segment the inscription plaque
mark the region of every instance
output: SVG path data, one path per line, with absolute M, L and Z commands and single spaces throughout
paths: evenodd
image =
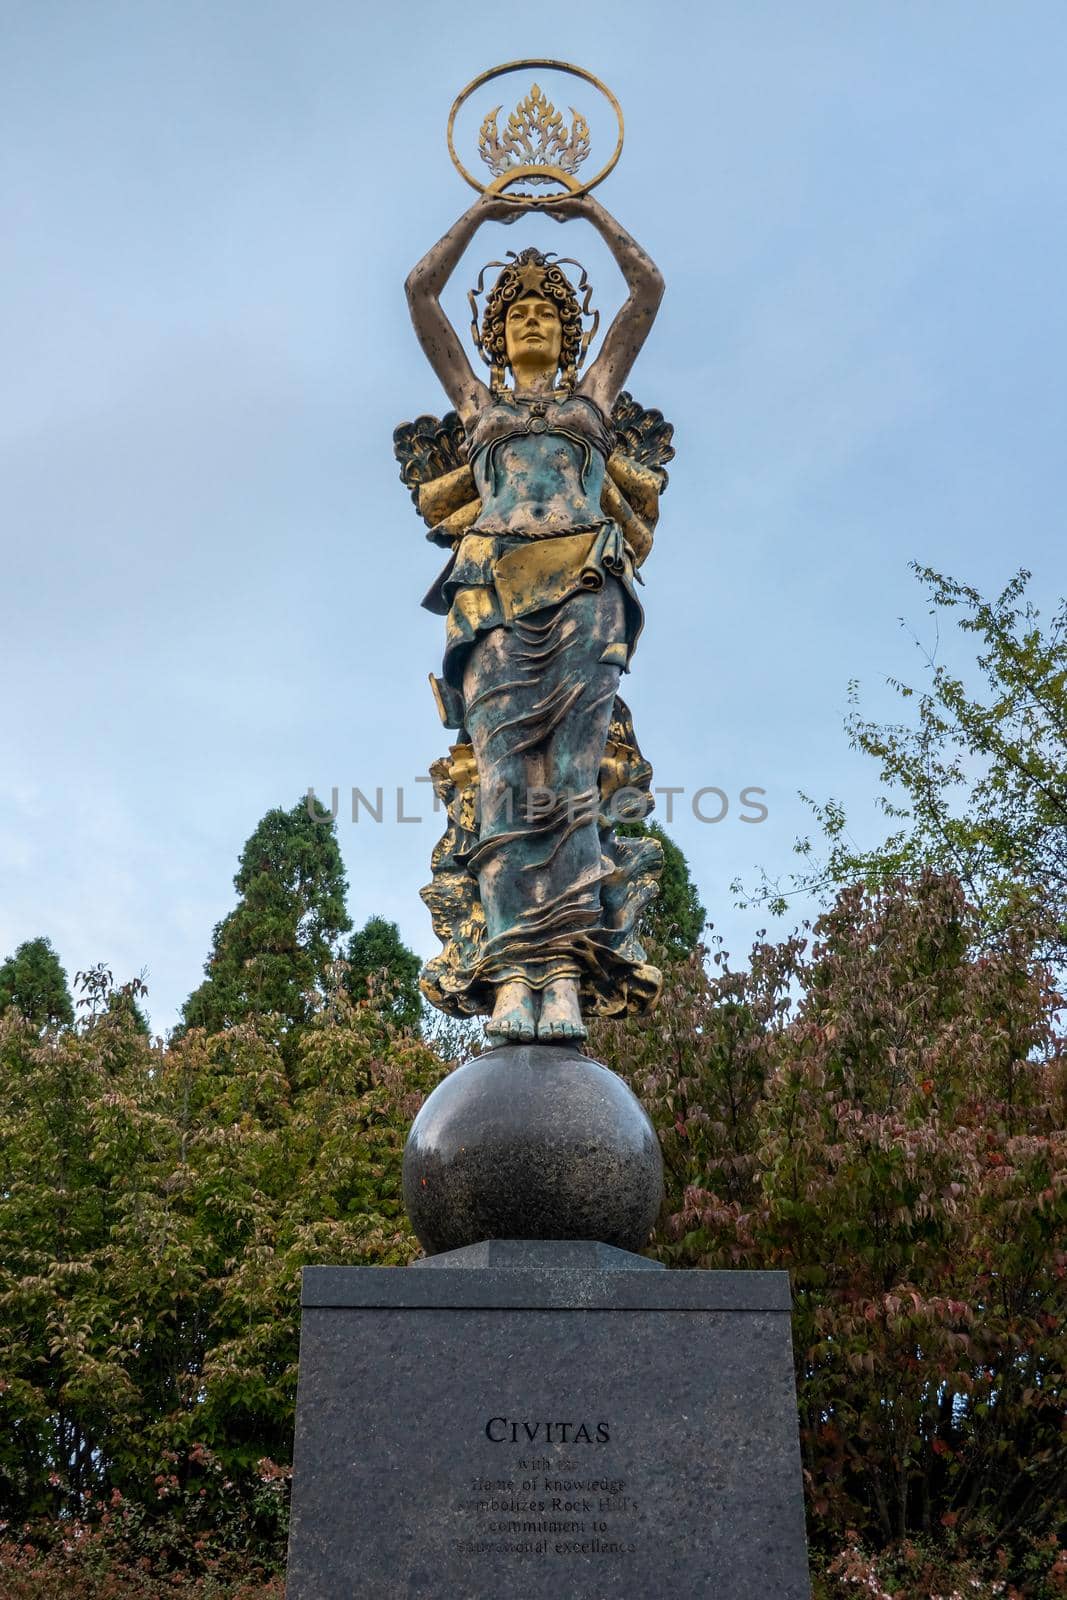
M 537 1265 L 448 1266 L 449 1257 L 434 1257 L 433 1270 L 308 1268 L 305 1274 L 288 1600 L 530 1597 L 716 1596 L 718 1600 L 807 1600 L 808 1591 L 786 1274 L 666 1272 L 614 1250 L 624 1269 L 544 1265 L 604 1246 L 503 1244 L 497 1259 L 522 1260 L 524 1250 Z

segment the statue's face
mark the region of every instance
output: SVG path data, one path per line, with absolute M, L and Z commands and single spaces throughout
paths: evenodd
M 512 303 L 507 312 L 505 323 L 505 336 L 507 360 L 511 368 L 535 368 L 555 372 L 558 367 L 562 343 L 562 328 L 557 308 L 548 300 L 532 294 Z

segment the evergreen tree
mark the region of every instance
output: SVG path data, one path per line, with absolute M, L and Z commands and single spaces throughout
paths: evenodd
M 47 1026 L 70 1025 L 74 1019 L 73 1006 L 65 972 L 49 940 L 44 936 L 22 943 L 13 955 L 0 966 L 0 1013 L 12 1007 L 39 1029 Z
M 324 990 L 337 938 L 352 926 L 345 908 L 346 880 L 333 818 L 313 818 L 303 798 L 289 812 L 276 807 L 265 815 L 244 847 L 234 883 L 240 897 L 236 908 L 215 927 L 212 950 L 205 965 L 205 980 L 183 1006 L 183 1027 L 202 1027 L 217 1033 L 254 1015 L 276 1014 L 292 1027 L 308 1021 L 313 993 Z
M 379 916 L 374 916 L 350 938 L 346 953 L 348 968 L 344 984 L 354 1001 L 372 998 L 380 1009 L 405 1030 L 414 1031 L 418 1026 L 422 1008 L 419 981 L 421 966 L 420 958 L 402 942 L 397 925 Z
M 647 908 L 642 921 L 642 935 L 660 947 L 661 951 L 672 958 L 683 959 L 690 955 L 701 941 L 707 919 L 707 914 L 691 876 L 687 860 L 681 849 L 657 823 L 633 822 L 616 825 L 616 832 L 631 837 L 653 837 L 659 841 L 663 850 L 664 860 L 658 895 Z

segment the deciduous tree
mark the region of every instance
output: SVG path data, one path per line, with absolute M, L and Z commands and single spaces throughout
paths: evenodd
M 77 1027 L 43 1035 L 14 1012 L 0 1020 L 0 1523 L 19 1530 L 12 1557 L 27 1566 L 24 1544 L 53 1546 L 49 1569 L 66 1571 L 65 1595 L 78 1595 L 91 1563 L 150 1573 L 159 1594 L 200 1573 L 251 1578 L 283 1563 L 298 1340 L 299 1272 L 308 1262 L 402 1264 L 418 1252 L 401 1205 L 400 1157 L 410 1120 L 443 1069 L 422 1042 L 404 1037 L 373 1007 L 335 988 L 299 1031 L 288 1060 L 272 1027 L 252 1016 L 213 1036 L 195 1028 L 169 1048 L 151 1045 L 98 968 L 86 976 L 89 1002 Z
M 627 1023 L 599 1024 L 592 1048 L 634 1082 L 658 1124 L 668 1178 L 667 1212 L 655 1248 L 675 1268 L 787 1268 L 792 1279 L 798 1392 L 812 1548 L 829 1569 L 822 1592 L 845 1596 L 859 1573 L 871 1592 L 928 1600 L 935 1577 L 956 1570 L 975 1593 L 1054 1597 L 1067 1568 L 1058 1538 L 1065 1459 L 1062 1430 L 1067 1218 L 1067 1047 L 1050 972 L 1040 959 L 1047 929 L 1018 920 L 985 950 L 981 917 L 952 876 L 924 873 L 916 881 L 845 889 L 814 927 L 814 942 L 757 943 L 747 970 L 733 971 L 720 949 L 708 973 L 697 960 L 672 966 L 653 1032 Z
M 745 900 L 767 902 L 780 913 L 797 892 L 827 896 L 844 884 L 859 881 L 873 887 L 929 867 L 954 873 L 981 914 L 981 938 L 987 944 L 1040 909 L 1047 951 L 1061 964 L 1067 954 L 1067 600 L 1043 629 L 1037 609 L 1025 597 L 1030 574 L 1021 569 L 994 599 L 929 567 L 912 564 L 935 615 L 945 612 L 978 647 L 974 673 L 959 675 L 924 650 L 927 681 L 921 689 L 890 680 L 912 717 L 897 724 L 882 724 L 853 710 L 846 725 L 851 744 L 877 761 L 884 790 L 878 802 L 893 828 L 881 844 L 867 850 L 853 843 L 845 810 L 836 800 L 809 801 L 826 844 L 826 856 L 820 861 L 810 839 L 798 840 L 798 851 L 810 865 L 784 882 L 767 880 Z

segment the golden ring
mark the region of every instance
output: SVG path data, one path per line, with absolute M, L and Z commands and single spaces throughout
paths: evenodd
M 487 70 L 470 82 L 455 99 L 450 110 L 447 127 L 448 150 L 454 166 L 467 183 L 481 194 L 497 194 L 518 206 L 544 205 L 561 196 L 555 194 L 543 196 L 506 194 L 505 189 L 511 183 L 532 175 L 555 178 L 572 197 L 579 197 L 589 192 L 603 181 L 615 167 L 621 154 L 624 137 L 624 121 L 620 104 L 610 89 L 592 73 L 576 65 L 549 58 L 531 58 L 510 62 Z M 606 165 L 590 181 L 580 184 L 562 169 L 549 166 L 531 166 L 517 167 L 500 175 L 489 184 L 483 184 L 466 169 L 456 153 L 453 137 L 455 119 L 462 105 L 476 90 L 495 78 L 524 68 L 553 69 L 576 76 L 591 84 L 609 101 L 617 119 L 618 135 L 616 146 Z

